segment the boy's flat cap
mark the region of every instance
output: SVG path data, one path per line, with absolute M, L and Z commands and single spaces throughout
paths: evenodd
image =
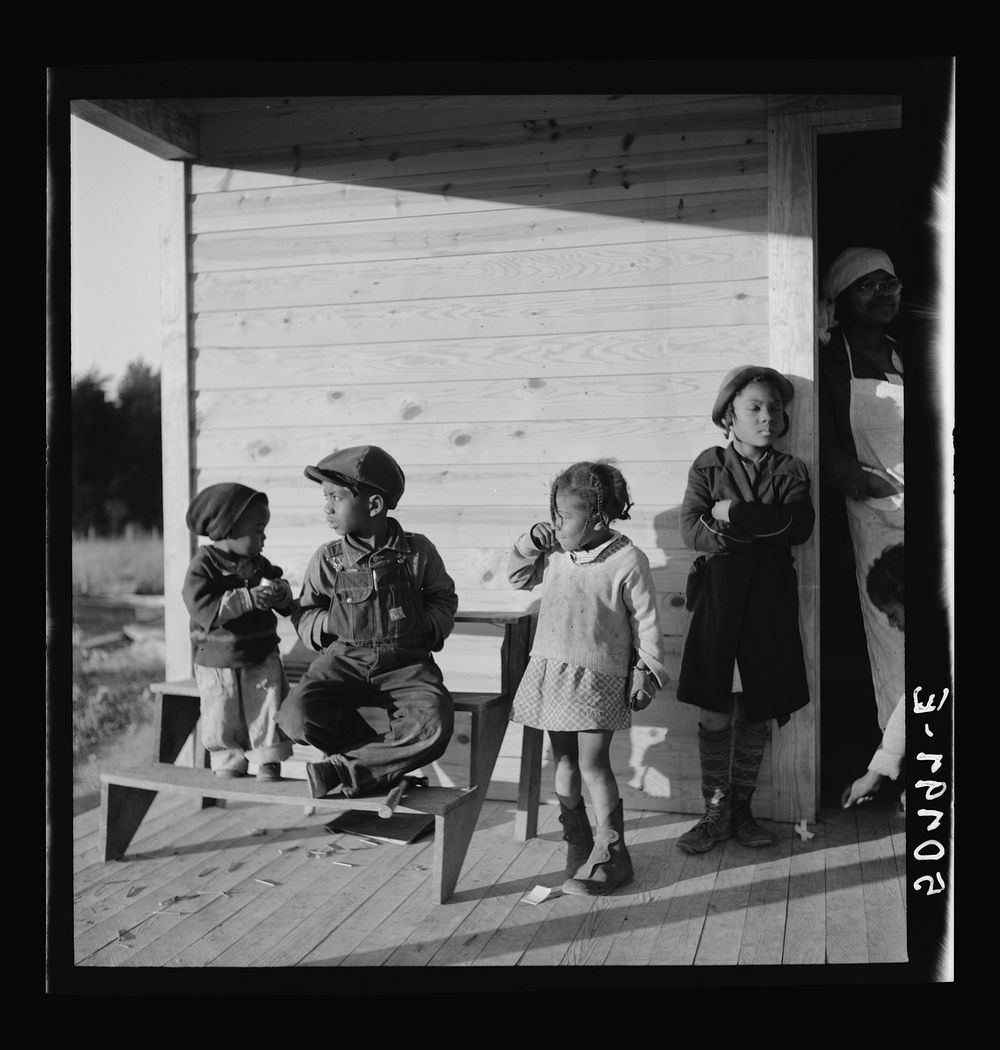
M 305 476 L 320 483 L 327 481 L 337 484 L 347 483 L 351 488 L 359 483 L 384 493 L 396 501 L 402 496 L 405 486 L 405 476 L 398 464 L 387 452 L 376 446 L 357 446 L 336 451 L 325 457 L 316 464 L 307 466 L 304 471 Z

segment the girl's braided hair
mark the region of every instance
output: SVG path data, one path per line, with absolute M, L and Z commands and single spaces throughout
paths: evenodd
M 618 469 L 605 461 L 581 461 L 567 468 L 553 481 L 550 492 L 550 510 L 551 520 L 556 521 L 556 496 L 559 491 L 574 496 L 588 512 L 587 527 L 598 517 L 609 523 L 616 520 L 628 520 L 632 503 L 624 477 Z

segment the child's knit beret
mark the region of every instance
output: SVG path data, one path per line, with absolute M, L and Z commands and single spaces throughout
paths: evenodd
M 771 368 L 752 365 L 745 365 L 732 369 L 725 377 L 715 400 L 712 411 L 711 418 L 716 425 L 723 426 L 722 419 L 726 409 L 738 392 L 752 380 L 756 378 L 772 383 L 779 390 L 785 408 L 794 397 L 794 389 L 790 381 L 780 373 Z
M 239 483 L 219 483 L 208 487 L 196 495 L 189 505 L 186 517 L 188 528 L 197 535 L 219 540 L 226 538 L 239 518 L 253 500 L 258 499 L 267 504 L 267 495 Z

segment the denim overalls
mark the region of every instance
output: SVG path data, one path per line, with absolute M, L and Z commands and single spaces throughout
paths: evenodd
M 430 629 L 430 623 L 416 592 L 406 553 L 383 548 L 368 559 L 366 567 L 348 566 L 340 555 L 334 554 L 329 558 L 335 571 L 331 600 L 325 630 L 332 638 L 359 646 L 379 646 L 426 649 L 425 640 Z
M 279 725 L 290 738 L 323 750 L 340 775 L 343 794 L 350 797 L 389 789 L 404 773 L 428 764 L 444 754 L 453 729 L 453 704 L 429 649 L 435 630 L 413 571 L 414 559 L 419 553 L 418 539 L 433 551 L 428 541 L 397 530 L 380 550 L 354 558 L 358 551 L 340 541 L 319 549 L 307 569 L 304 593 L 329 595 L 329 607 L 322 619 L 322 651 L 287 698 L 279 713 Z M 383 707 L 390 715 L 390 729 L 379 734 L 358 712 L 358 707 Z M 457 605 L 452 582 L 442 568 L 441 573 L 450 591 L 452 616 Z

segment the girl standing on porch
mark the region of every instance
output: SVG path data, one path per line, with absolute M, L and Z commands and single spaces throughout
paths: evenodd
M 703 853 L 734 834 L 745 846 L 758 847 L 773 843 L 773 836 L 752 818 L 751 803 L 773 718 L 781 725 L 810 700 L 798 623 L 797 579 L 790 548 L 809 539 L 815 518 L 807 470 L 801 460 L 772 448 L 776 439 L 787 433 L 793 388 L 787 378 L 770 368 L 743 365 L 727 374 L 712 409 L 712 419 L 731 440 L 726 448 L 715 446 L 699 454 L 690 469 L 679 526 L 684 544 L 706 554 L 697 558 L 689 575 L 687 603 L 692 615 L 683 653 L 677 700 L 701 708 L 698 732 L 702 795 L 707 809 L 701 820 L 677 840 L 684 852 Z
M 631 727 L 631 711 L 645 709 L 666 681 L 662 635 L 648 558 L 627 537 L 610 528 L 611 522 L 628 519 L 631 504 L 625 480 L 617 469 L 604 462 L 579 462 L 566 469 L 551 484 L 549 521 L 538 522 L 517 540 L 509 558 L 509 580 L 516 589 L 528 589 L 545 582 L 530 660 L 515 697 L 511 720 L 549 732 L 555 767 L 555 782 L 568 849 L 564 893 L 603 896 L 632 881 L 633 871 L 624 840 L 622 803 L 609 758 L 613 731 Z M 582 797 L 582 784 L 586 784 L 598 825 L 594 836 Z

